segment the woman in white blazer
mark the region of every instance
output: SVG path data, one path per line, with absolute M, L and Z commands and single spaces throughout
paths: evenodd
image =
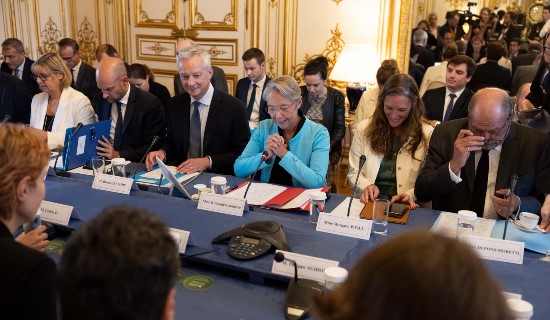
M 85 95 L 71 87 L 72 79 L 71 73 L 61 57 L 56 53 L 47 53 L 41 57 L 31 66 L 31 70 L 42 92 L 34 96 L 31 105 L 31 113 L 30 126 L 35 129 L 34 134 L 47 142 L 50 149 L 62 148 L 64 142 L 65 134 L 67 128 L 74 127 L 79 123 L 86 124 L 96 122 L 96 116 L 89 100 Z
M 361 155 L 365 155 L 366 161 L 360 172 L 357 184 L 357 188 L 362 191 L 361 202 L 365 203 L 378 198 L 405 203 L 414 208 L 418 207 L 414 193 L 415 181 L 424 162 L 433 128 L 420 120 L 425 112 L 422 101 L 419 96 L 418 88 L 413 78 L 405 74 L 396 74 L 389 79 L 382 90 L 372 117 L 359 123 L 350 148 L 349 161 L 350 169 L 348 175 L 349 180 L 354 183 L 356 179 Z

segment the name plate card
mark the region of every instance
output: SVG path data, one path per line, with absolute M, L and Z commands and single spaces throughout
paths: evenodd
M 96 174 L 93 181 L 92 188 L 105 191 L 119 193 L 129 195 L 130 191 L 135 183 L 133 179 L 129 178 L 116 176 L 107 174 Z
M 372 227 L 372 221 L 370 220 L 344 216 L 325 213 L 320 213 L 316 229 L 318 231 L 367 240 L 369 241 Z
M 181 230 L 182 229 L 169 228 L 171 234 L 174 238 L 178 246 L 178 252 L 184 254 L 186 249 L 190 233 L 189 231 Z
M 215 212 L 231 215 L 242 217 L 246 204 L 246 199 L 242 198 L 234 198 L 223 195 L 216 194 L 207 192 L 201 192 L 198 205 L 198 209 Z
M 523 264 L 524 248 L 525 243 L 521 242 L 475 236 L 463 235 L 459 239 L 465 242 L 473 248 L 481 258 L 489 260 L 518 264 Z
M 294 278 L 294 264 L 286 259 L 293 260 L 296 262 L 298 271 L 298 278 L 303 279 L 309 279 L 321 282 L 324 282 L 324 270 L 329 267 L 337 267 L 339 263 L 338 261 L 331 260 L 294 253 L 280 250 L 276 250 L 276 252 L 282 252 L 285 256 L 285 260 L 279 262 L 273 261 L 272 269 L 272 273 L 286 276 Z
M 61 225 L 67 226 L 71 217 L 75 219 L 80 219 L 74 207 L 57 203 L 47 201 L 43 200 L 39 208 L 41 220 L 56 224 Z

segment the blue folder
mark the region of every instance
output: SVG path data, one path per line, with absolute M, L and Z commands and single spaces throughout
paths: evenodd
M 63 162 L 61 170 L 68 171 L 86 164 L 92 157 L 97 156 L 97 152 L 98 140 L 101 140 L 103 136 L 109 137 L 110 135 L 111 120 L 106 120 L 82 126 L 82 128 L 76 132 L 72 138 L 71 138 L 74 128 L 67 128 L 64 143 L 68 145 L 63 152 L 62 156 Z

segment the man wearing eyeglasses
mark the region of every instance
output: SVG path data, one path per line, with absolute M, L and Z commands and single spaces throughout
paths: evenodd
M 71 87 L 81 92 L 88 97 L 89 100 L 93 103 L 94 96 L 97 94 L 98 90 L 95 77 L 96 69 L 82 61 L 80 56 L 79 45 L 75 40 L 68 38 L 64 38 L 58 42 L 58 52 L 62 59 L 64 60 L 71 72 L 73 77 Z
M 491 218 L 506 217 L 519 211 L 540 212 L 541 206 L 540 198 L 550 191 L 550 141 L 548 136 L 527 127 L 511 121 L 512 101 L 504 90 L 494 88 L 487 88 L 478 91 L 472 98 L 469 107 L 469 118 L 459 119 L 443 123 L 436 127 L 431 138 L 427 158 L 415 184 L 415 195 L 420 202 L 432 201 L 432 209 L 453 212 L 464 209 L 475 211 L 480 217 Z M 512 176 L 518 176 L 514 194 L 510 192 Z
M 19 39 L 13 38 L 8 38 L 2 42 L 1 46 L 2 48 L 2 54 L 4 58 L 4 62 L 1 63 L 0 70 L 3 72 L 8 73 L 22 80 L 29 89 L 33 95 L 42 92 L 34 78 L 32 77 L 31 66 L 34 62 L 34 61 L 26 57 L 23 43 Z

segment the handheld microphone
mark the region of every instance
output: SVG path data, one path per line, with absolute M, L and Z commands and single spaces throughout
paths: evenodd
M 268 155 L 268 151 L 264 151 L 261 156 L 260 162 L 259 162 L 257 167 L 252 176 L 253 177 L 256 175 L 261 165 L 266 159 Z M 244 194 L 244 199 L 246 199 L 247 194 L 251 185 L 252 181 L 249 181 L 249 182 Z M 252 206 L 249 206 L 249 208 L 252 212 Z
M 80 121 L 75 128 L 67 141 L 57 155 L 55 159 L 54 166 L 54 172 L 55 172 L 57 176 L 68 177 L 72 176 L 69 172 L 63 171 L 57 169 L 57 163 L 60 156 L 64 151 L 73 137 L 76 133 L 78 131 L 83 127 L 83 125 Z
M 307 317 L 309 309 L 312 308 L 314 297 L 323 293 L 324 287 L 323 283 L 308 279 L 298 279 L 298 269 L 296 261 L 286 258 L 282 252 L 277 252 L 274 257 L 275 262 L 281 262 L 285 260 L 293 263 L 295 272 L 294 275 L 294 281 L 290 281 L 287 291 L 285 310 L 286 318 L 289 319 L 303 319 Z
M 353 185 L 352 195 L 350 198 L 350 199 L 347 212 L 347 216 L 349 217 L 352 203 L 352 201 L 356 192 L 357 188 L 357 184 L 360 173 L 366 161 L 366 156 L 362 154 L 359 160 L 359 166 L 355 182 L 354 187 Z
M 143 156 L 138 164 L 137 164 L 132 176 L 132 180 L 133 178 L 135 181 L 135 176 L 140 166 L 138 165 L 142 164 L 148 154 L 152 148 L 158 141 L 160 139 L 158 135 L 155 135 L 152 140 L 152 141 L 147 150 Z

